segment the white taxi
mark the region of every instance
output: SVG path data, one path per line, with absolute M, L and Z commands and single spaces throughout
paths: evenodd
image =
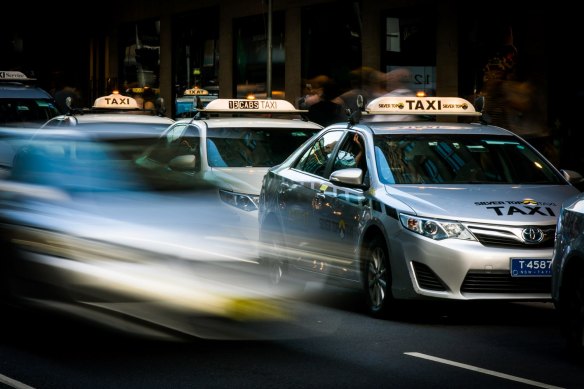
M 163 131 L 176 121 L 167 117 L 154 115 L 150 110 L 141 109 L 134 98 L 122 95 L 115 91 L 109 95 L 98 97 L 90 109 L 76 110 L 71 110 L 70 114 L 57 116 L 47 121 L 42 127 L 43 129 L 73 127 L 90 133 L 95 137 L 104 140 L 109 140 L 120 142 L 126 139 L 128 146 L 126 154 L 128 161 L 132 160 L 157 139 Z
M 151 110 L 145 110 L 140 108 L 136 100 L 132 97 L 122 95 L 115 91 L 108 95 L 99 97 L 95 100 L 91 109 L 73 110 L 67 115 L 60 115 L 51 119 L 44 124 L 43 128 L 82 126 L 88 130 L 103 131 L 104 136 L 126 136 L 132 134 L 146 136 L 158 136 L 170 125 L 175 122 L 172 118 L 154 115 Z
M 193 118 L 178 120 L 163 133 L 156 143 L 149 147 L 143 155 L 137 159 L 137 163 L 143 167 L 157 171 L 163 170 L 188 182 L 200 180 L 215 185 L 221 189 L 219 193 L 223 201 L 231 205 L 241 213 L 242 223 L 248 227 L 249 238 L 257 242 L 257 218 L 258 200 L 263 177 L 269 168 L 282 162 L 294 151 L 320 130 L 322 126 L 301 118 L 305 111 L 297 110 L 289 101 L 277 100 L 214 99 Z
M 290 281 L 305 284 L 307 274 L 328 281 L 363 289 L 368 310 L 372 315 L 381 316 L 395 309 L 397 300 L 419 299 L 474 300 L 530 300 L 549 301 L 551 288 L 551 262 L 556 222 L 562 201 L 579 192 L 569 181 L 574 172 L 559 171 L 526 141 L 505 129 L 472 121 L 480 116 L 471 103 L 461 98 L 409 97 L 380 97 L 372 101 L 362 114 L 362 122 L 355 116 L 349 123 L 328 126 L 279 165 L 271 168 L 265 176 L 259 202 L 260 237 L 265 249 L 262 256 L 274 283 L 281 284 Z M 415 115 L 416 121 L 391 121 L 392 115 Z M 451 115 L 452 120 L 426 121 L 440 115 Z M 376 121 L 364 120 L 376 114 Z
M 19 71 L 0 71 L 0 126 L 5 127 L 37 127 L 49 119 L 60 114 L 54 99 L 48 92 L 32 84 L 36 80 L 28 77 L 23 73 Z
M 185 90 L 183 96 L 176 99 L 176 110 L 175 114 L 177 118 L 193 117 L 199 109 L 206 107 L 208 103 L 218 98 L 218 93 L 211 93 L 209 90 L 195 86 L 195 87 Z

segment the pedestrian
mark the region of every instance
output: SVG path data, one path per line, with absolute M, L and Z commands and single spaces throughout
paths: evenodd
M 305 97 L 301 100 L 299 108 L 308 110 L 307 116 L 309 120 L 326 127 L 327 126 L 334 123 L 345 121 L 346 117 L 343 113 L 340 105 L 333 102 L 332 99 L 336 94 L 334 82 L 331 78 L 325 75 L 320 75 L 310 80 L 306 83 L 306 92 Z
M 70 114 L 74 109 L 78 109 L 82 107 L 81 99 L 81 95 L 77 87 L 73 86 L 72 87 L 73 83 L 67 81 L 61 80 L 57 80 L 57 85 L 54 96 L 56 105 L 59 111 L 64 114 Z
M 415 92 L 410 88 L 412 76 L 410 71 L 406 68 L 397 68 L 385 74 L 387 93 L 383 94 L 383 97 L 400 96 L 416 96 Z M 418 119 L 418 115 L 374 115 L 370 116 L 366 116 L 365 121 L 375 122 L 382 121 L 414 121 Z

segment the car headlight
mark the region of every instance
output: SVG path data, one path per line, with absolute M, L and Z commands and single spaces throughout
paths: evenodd
M 465 226 L 460 223 L 453 221 L 432 219 L 419 217 L 401 213 L 399 216 L 401 224 L 407 229 L 435 240 L 441 240 L 451 238 L 466 240 L 476 240 L 472 234 Z
M 258 195 L 254 195 L 244 194 L 220 190 L 219 192 L 221 200 L 228 204 L 243 210 L 246 211 L 253 211 L 258 209 L 259 197 Z

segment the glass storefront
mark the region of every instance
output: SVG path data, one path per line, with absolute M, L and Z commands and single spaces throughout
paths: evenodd
M 234 96 L 238 98 L 247 98 L 252 95 L 258 98 L 267 98 L 267 84 L 268 70 L 267 61 L 268 55 L 267 46 L 268 18 L 267 14 L 262 14 L 239 18 L 234 20 L 233 34 L 234 40 L 233 44 L 234 56 L 233 70 L 235 87 Z M 271 74 L 272 98 L 283 99 L 285 86 L 284 73 L 285 59 L 284 38 L 285 16 L 284 12 L 273 12 L 272 17 L 272 31 Z

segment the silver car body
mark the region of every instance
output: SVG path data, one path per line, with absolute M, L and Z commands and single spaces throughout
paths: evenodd
M 297 116 L 304 111 L 297 110 L 287 101 L 273 100 L 215 99 L 200 112 L 218 114 L 241 114 L 247 116 L 235 117 L 213 116 L 206 118 L 183 119 L 176 122 L 163 133 L 157 143 L 153 145 L 138 159 L 138 163 L 144 167 L 155 170 L 167 170 L 168 173 L 186 181 L 200 179 L 215 185 L 220 189 L 223 200 L 239 212 L 244 223 L 250 239 L 258 241 L 257 204 L 263 178 L 269 168 L 281 162 L 298 147 L 314 134 L 321 130 L 322 126 L 306 120 L 289 118 L 257 117 L 263 115 L 293 114 Z M 174 147 L 184 141 L 190 144 L 188 150 Z M 245 109 L 253 103 L 257 104 L 258 109 Z M 273 108 L 262 108 L 261 104 L 268 104 Z
M 353 167 L 338 171 L 329 163 L 323 173 L 311 173 L 302 168 L 302 160 L 312 147 L 318 148 L 317 138 L 297 151 L 284 163 L 271 169 L 265 177 L 260 198 L 260 217 L 261 239 L 268 248 L 274 230 L 283 236 L 276 246 L 291 251 L 286 256 L 286 266 L 337 282 L 367 288 L 367 275 L 365 259 L 370 242 L 381 242 L 389 257 L 387 268 L 379 271 L 390 275 L 388 290 L 383 290 L 380 298 L 475 300 L 497 299 L 512 300 L 550 300 L 550 263 L 555 225 L 562 201 L 578 192 L 542 155 L 510 131 L 485 124 L 411 121 L 407 122 L 364 122 L 356 124 L 331 125 L 320 133 L 318 139 L 334 138 L 340 144 L 357 134 L 364 143 L 365 163 L 361 169 Z M 470 176 L 471 170 L 464 166 L 468 160 L 458 160 L 457 153 L 487 151 L 483 145 L 463 144 L 465 137 L 483 137 L 494 147 L 509 142 L 517 152 L 528 152 L 534 160 L 532 168 L 545 170 L 549 177 L 539 182 L 489 182 L 485 177 L 481 182 Z M 466 170 L 464 180 L 438 177 L 437 164 L 425 171 L 437 176 L 415 179 L 401 184 L 394 176 L 402 173 L 403 183 L 408 175 L 397 166 L 403 162 L 387 162 L 378 145 L 391 140 L 412 139 L 412 145 L 425 145 L 427 155 L 461 174 Z M 381 106 L 394 106 L 401 115 L 407 99 L 424 104 L 429 100 L 401 97 L 405 101 L 390 100 Z M 468 101 L 441 101 L 443 107 L 455 104 L 471 108 L 462 114 L 472 115 L 474 110 Z M 428 236 L 449 228 L 458 237 L 438 238 Z M 422 166 L 413 148 L 405 166 Z M 405 227 L 409 222 L 413 228 L 427 228 L 428 234 L 414 232 Z M 512 273 L 511 260 L 516 258 L 518 266 L 530 266 Z M 434 152 L 449 142 L 452 148 L 447 152 Z M 439 114 L 425 111 L 408 114 Z M 376 114 L 386 114 L 382 111 L 370 110 Z

